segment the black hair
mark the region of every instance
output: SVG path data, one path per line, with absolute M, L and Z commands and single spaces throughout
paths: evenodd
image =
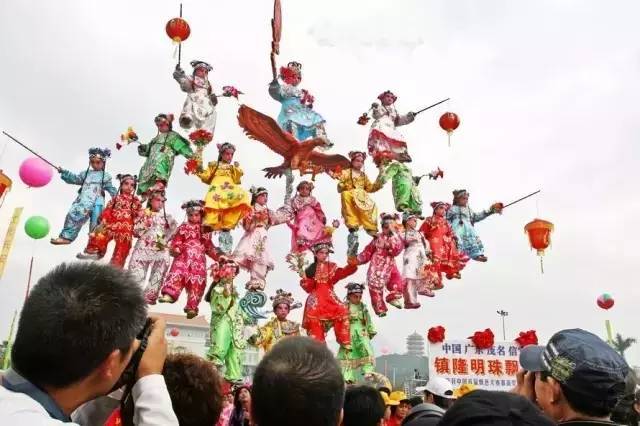
M 342 407 L 344 402 L 345 385 L 340 366 L 331 351 L 323 344 L 308 337 L 292 336 L 280 341 L 266 354 L 257 367 L 253 378 L 252 421 L 261 426 L 292 426 L 296 425 L 315 426 L 334 426 L 338 424 Z
M 363 385 L 361 386 L 354 386 L 347 388 L 345 395 L 343 425 L 346 426 L 376 426 L 384 416 L 385 410 L 384 402 L 379 392 L 370 386 Z
M 259 195 L 265 194 L 269 195 L 268 194 L 265 188 L 261 187 L 257 187 L 259 188 L 256 188 L 255 192 L 251 194 L 251 206 L 254 206 L 256 202 Z
M 617 403 L 617 401 L 597 400 L 586 398 L 584 394 L 572 390 L 562 383 L 556 380 L 559 385 L 566 400 L 569 406 L 577 413 L 593 417 L 602 417 L 609 416 Z M 549 372 L 545 371 L 540 373 L 540 379 L 545 382 L 551 377 L 553 378 Z
M 247 417 L 244 412 L 244 409 L 241 402 L 239 398 L 242 390 L 245 389 L 250 393 L 251 393 L 250 387 L 246 385 L 241 385 L 236 387 L 233 393 L 234 395 L 233 408 L 232 413 L 229 420 L 229 426 L 241 426 L 248 425 L 249 421 Z
M 314 278 L 316 273 L 317 265 L 317 258 L 314 253 L 314 260 L 305 270 L 305 276 L 308 278 Z
M 434 394 L 426 390 L 424 392 L 425 396 L 432 396 L 433 400 L 433 404 L 441 408 L 446 410 L 447 409 L 451 406 L 453 401 L 452 399 L 443 397 L 439 395 Z
M 50 386 L 56 388 L 62 388 L 82 380 L 90 374 L 115 350 L 119 349 L 124 354 L 128 353 L 137 334 L 143 329 L 147 316 L 147 311 L 141 287 L 133 277 L 123 270 L 96 263 L 76 263 L 61 263 L 40 279 L 27 298 L 22 309 L 11 356 L 14 368 L 24 377 L 38 387 Z
M 424 402 L 421 396 L 414 396 L 410 398 L 409 399 L 409 404 L 412 406 L 410 407 L 414 407 Z

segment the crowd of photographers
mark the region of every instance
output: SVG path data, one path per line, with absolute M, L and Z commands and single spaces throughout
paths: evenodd
M 518 385 L 511 393 L 474 390 L 457 399 L 447 380 L 433 378 L 420 392 L 420 397 L 408 398 L 401 393 L 364 386 L 345 386 L 340 369 L 332 353 L 323 345 L 309 338 L 295 337 L 285 339 L 268 352 L 258 366 L 251 386 L 240 386 L 233 390 L 223 385 L 215 367 L 197 356 L 185 354 L 167 356 L 164 321 L 149 314 L 139 286 L 126 272 L 95 263 L 61 264 L 39 280 L 24 304 L 11 354 L 12 368 L 2 374 L 0 390 L 0 425 L 94 425 L 271 426 L 302 425 L 308 426 L 545 425 L 639 425 L 640 391 L 624 359 L 597 336 L 579 329 L 559 331 L 546 346 L 530 346 L 522 350 L 520 359 L 523 369 L 518 376 Z

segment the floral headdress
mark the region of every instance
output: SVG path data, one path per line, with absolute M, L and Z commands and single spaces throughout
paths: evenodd
M 312 191 L 314 188 L 314 184 L 310 181 L 302 180 L 304 181 L 299 182 L 299 183 L 295 189 L 299 191 L 301 187 L 306 186 L 308 186 Z
M 400 218 L 398 214 L 396 213 L 381 213 L 380 216 L 381 223 L 383 223 L 393 221 L 398 221 Z
M 416 218 L 417 220 L 420 216 L 418 214 L 414 213 L 407 212 L 403 212 L 402 217 L 402 221 L 403 225 L 405 223 L 412 218 Z
M 89 157 L 90 159 L 97 158 L 102 159 L 100 160 L 105 160 L 111 156 L 111 150 L 107 148 L 103 148 L 93 147 L 88 150 Z
M 256 198 L 262 194 L 268 194 L 268 190 L 266 188 L 262 187 L 258 187 L 252 186 L 249 191 L 255 199 Z
M 329 253 L 334 253 L 332 244 L 330 243 L 319 243 L 314 245 L 311 249 L 314 254 L 316 254 L 320 251 L 323 250 L 328 250 Z
M 198 60 L 194 60 L 190 62 L 190 64 L 193 68 L 194 71 L 199 68 L 204 68 L 208 72 L 212 71 L 213 69 L 211 65 L 203 61 Z
M 393 99 L 393 103 L 394 102 L 397 100 L 397 96 L 392 92 L 390 90 L 386 90 L 378 96 L 378 99 L 382 101 L 383 98 L 387 95 L 391 95 Z
M 365 285 L 361 283 L 353 282 L 349 282 L 345 287 L 347 290 L 347 295 L 360 293 L 361 294 L 363 293 L 365 289 Z
M 270 298 L 272 301 L 272 305 L 274 309 L 281 304 L 286 304 L 290 308 L 295 302 L 295 301 L 291 293 L 286 291 L 282 289 L 278 289 L 275 296 L 271 296 Z
M 185 210 L 188 213 L 199 211 L 201 211 L 204 209 L 205 203 L 203 200 L 191 200 L 184 202 L 181 206 L 181 208 Z
M 442 206 L 446 208 L 444 209 L 447 210 L 452 206 L 448 203 L 440 201 L 435 201 L 437 202 L 433 202 L 430 204 L 433 210 L 435 211 L 437 208 Z

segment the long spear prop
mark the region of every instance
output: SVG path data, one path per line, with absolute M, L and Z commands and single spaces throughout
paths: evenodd
M 181 50 L 182 42 L 181 42 L 179 43 L 178 44 L 178 67 L 180 66 L 181 62 Z M 180 3 L 179 12 L 179 16 L 181 19 L 183 15 L 182 8 L 182 3 Z
M 414 115 L 417 115 L 427 110 L 443 103 L 449 100 L 450 100 L 450 98 L 446 98 L 446 99 L 440 101 L 424 108 L 414 113 Z
M 59 166 L 57 166 L 52 163 L 41 155 L 34 151 L 34 150 L 27 146 L 11 135 L 4 131 L 2 131 L 3 134 L 33 154 L 41 159 L 48 164 L 56 169 L 59 169 Z
M 538 190 L 534 192 L 523 197 L 505 205 L 501 208 L 503 209 L 510 206 L 520 202 L 537 194 L 541 192 L 541 190 Z
M 273 79 L 276 80 L 277 78 L 276 61 L 276 55 L 279 55 L 279 44 L 281 39 L 282 23 L 281 5 L 280 0 L 274 0 L 274 6 L 273 17 L 271 21 L 272 31 L 272 35 L 271 52 L 270 56 Z

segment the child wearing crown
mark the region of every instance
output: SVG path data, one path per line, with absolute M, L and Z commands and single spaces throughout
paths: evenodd
M 241 187 L 241 179 L 243 172 L 238 162 L 232 162 L 236 149 L 233 144 L 226 142 L 218 145 L 218 160 L 209 163 L 204 169 L 200 160 L 196 174 L 201 181 L 209 186 L 205 199 L 204 216 L 204 225 L 210 231 L 220 231 L 219 242 L 221 249 L 226 253 L 230 253 L 233 243 L 230 231 L 235 228 L 240 220 L 252 210 L 249 193 Z
M 142 215 L 137 218 L 134 225 L 134 235 L 138 237 L 129 262 L 129 270 L 141 284 L 145 283 L 149 273 L 148 282 L 144 291 L 145 299 L 148 304 L 155 304 L 166 273 L 171 263 L 171 258 L 169 253 L 168 242 L 176 231 L 177 224 L 174 218 L 165 212 L 165 192 L 161 189 L 152 189 L 149 193 L 147 206 Z
M 214 133 L 216 122 L 216 107 L 218 100 L 213 90 L 208 78 L 208 74 L 213 69 L 208 63 L 199 60 L 195 60 L 190 63 L 193 69 L 192 76 L 187 76 L 185 72 L 178 63 L 173 74 L 174 79 L 178 82 L 181 90 L 187 94 L 179 120 L 180 126 L 185 129 L 205 129 L 211 133 Z
M 302 64 L 295 62 L 289 62 L 287 67 L 281 67 L 279 76 L 282 81 L 282 84 L 276 79 L 271 82 L 269 88 L 269 94 L 275 100 L 281 103 L 281 111 L 277 118 L 278 123 L 282 129 L 291 133 L 294 137 L 300 141 L 317 137 L 326 137 L 326 134 L 324 125 L 325 121 L 323 117 L 313 110 L 314 97 L 305 90 L 298 87 L 302 79 Z
M 211 242 L 211 234 L 202 230 L 202 221 L 204 202 L 200 200 L 186 201 L 182 206 L 187 215 L 187 221 L 179 225 L 170 243 L 170 253 L 174 258 L 161 290 L 162 295 L 158 300 L 162 303 L 174 303 L 179 297 L 184 288 L 187 294 L 187 302 L 184 310 L 188 319 L 193 318 L 198 315 L 198 307 L 202 299 L 206 284 L 206 255 L 216 261 L 219 256 L 218 252 Z
M 61 168 L 57 169 L 63 181 L 69 184 L 79 185 L 78 194 L 71 206 L 66 216 L 63 228 L 58 238 L 51 239 L 51 244 L 58 245 L 67 245 L 74 241 L 85 223 L 90 219 L 90 233 L 95 228 L 104 206 L 105 191 L 114 197 L 118 190 L 113 186 L 111 176 L 106 170 L 106 160 L 111 156 L 111 151 L 106 148 L 90 148 L 89 153 L 89 165 L 85 171 L 76 174 Z
M 300 324 L 294 321 L 288 320 L 287 317 L 291 310 L 300 307 L 302 304 L 296 303 L 291 293 L 278 289 L 275 295 L 271 297 L 273 310 L 275 316 L 265 324 L 259 328 L 256 334 L 250 338 L 250 343 L 263 349 L 265 353 L 271 350 L 272 347 L 282 339 L 289 336 L 296 336 L 300 335 Z
M 100 217 L 100 223 L 90 234 L 89 240 L 84 252 L 76 256 L 81 259 L 101 259 L 105 255 L 109 241 L 115 241 L 115 246 L 110 263 L 116 267 L 123 268 L 132 245 L 134 221 L 142 212 L 140 199 L 134 195 L 137 181 L 136 176 L 125 174 L 119 174 L 115 177 L 120 181 L 119 193 L 110 200 Z

